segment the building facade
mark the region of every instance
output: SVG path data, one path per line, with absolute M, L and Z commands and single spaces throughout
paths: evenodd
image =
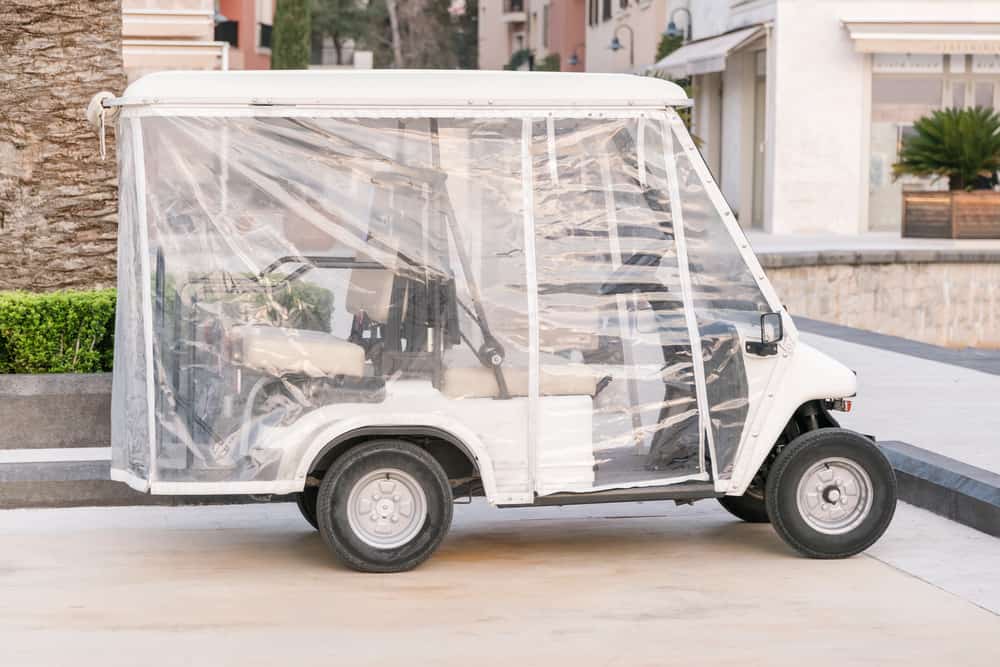
M 229 64 L 230 69 L 270 69 L 271 31 L 276 0 L 217 0 L 217 10 L 216 39 L 228 41 L 230 45 Z
M 503 69 L 509 67 L 524 69 L 554 66 L 562 71 L 584 71 L 586 64 L 585 0 L 479 0 L 478 41 L 480 69 Z
M 195 70 L 216 69 L 266 69 L 270 67 L 270 34 L 275 0 L 122 0 L 122 51 L 127 80 L 132 81 L 149 72 L 179 69 Z
M 586 72 L 601 72 L 644 73 L 654 62 L 658 46 L 669 21 L 669 15 L 675 8 L 684 6 L 684 2 L 673 0 L 586 0 Z M 682 28 L 687 25 L 687 14 L 681 13 L 676 17 L 678 26 Z
M 692 130 L 701 141 L 702 152 L 744 227 L 782 234 L 815 233 L 855 234 L 870 231 L 900 231 L 902 189 L 946 188 L 946 184 L 911 178 L 893 179 L 891 167 L 914 120 L 937 108 L 976 105 L 997 108 L 1000 101 L 1000 1 L 982 0 L 702 0 L 690 3 L 693 39 L 656 65 L 657 71 L 672 78 L 692 78 Z

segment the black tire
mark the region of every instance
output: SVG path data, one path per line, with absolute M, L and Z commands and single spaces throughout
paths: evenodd
M 769 523 L 770 519 L 767 513 L 765 496 L 762 491 L 755 488 L 750 488 L 742 496 L 724 496 L 718 499 L 719 503 L 729 512 L 736 517 L 747 523 Z
M 314 486 L 309 486 L 296 495 L 296 502 L 299 510 L 307 522 L 315 529 L 319 528 L 316 516 L 317 501 L 319 489 Z
M 376 440 L 355 447 L 337 460 L 324 476 L 317 499 L 317 517 L 321 534 L 330 549 L 344 564 L 358 571 L 380 573 L 399 572 L 413 569 L 427 559 L 438 548 L 452 522 L 453 500 L 448 477 L 437 461 L 424 450 L 408 442 L 396 440 Z M 406 543 L 390 548 L 380 548 L 369 543 L 351 525 L 348 515 L 348 500 L 354 487 L 366 477 L 383 469 L 401 471 L 418 484 L 426 501 L 426 517 L 419 529 Z
M 865 550 L 877 541 L 889 526 L 896 507 L 896 479 L 890 463 L 874 443 L 860 434 L 842 428 L 825 428 L 805 433 L 788 444 L 777 457 L 769 472 L 766 485 L 766 505 L 773 527 L 786 543 L 802 554 L 812 558 L 829 559 L 850 557 Z M 839 459 L 857 467 L 867 475 L 870 481 L 869 511 L 853 525 L 849 521 L 835 534 L 815 528 L 800 509 L 797 497 L 800 480 L 825 459 Z M 831 504 L 826 493 L 836 491 L 831 482 L 824 490 L 816 489 L 817 500 Z M 829 462 L 825 467 L 830 470 Z

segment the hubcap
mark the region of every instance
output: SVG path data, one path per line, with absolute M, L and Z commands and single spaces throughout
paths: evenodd
M 350 527 L 358 538 L 370 546 L 382 549 L 396 548 L 409 542 L 422 528 L 427 517 L 427 503 L 425 494 L 417 480 L 408 473 L 398 469 L 380 469 L 366 475 L 359 480 L 351 490 L 348 498 L 347 515 Z
M 831 535 L 847 533 L 859 525 L 870 513 L 872 505 L 872 483 L 866 471 L 855 462 L 844 458 L 831 457 L 820 461 L 807 470 L 799 482 L 796 495 L 798 511 L 809 526 L 818 532 Z

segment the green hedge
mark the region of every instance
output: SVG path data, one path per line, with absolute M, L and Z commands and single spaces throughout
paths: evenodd
M 112 369 L 115 317 L 115 289 L 97 291 L 72 291 L 48 293 L 0 292 L 0 374 L 85 373 L 108 371 Z M 254 321 L 267 321 L 272 325 L 329 332 L 332 307 L 332 293 L 326 289 L 308 283 L 296 282 L 276 287 L 269 297 L 259 293 L 244 293 L 231 298 L 248 302 L 256 308 Z
M 82 373 L 108 371 L 112 367 L 115 300 L 115 290 L 43 293 L 0 292 L 0 373 Z

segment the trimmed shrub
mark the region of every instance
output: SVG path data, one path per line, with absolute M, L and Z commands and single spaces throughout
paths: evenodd
M 109 371 L 112 364 L 115 309 L 115 290 L 110 290 L 48 293 L 0 292 L 0 373 L 81 373 Z
M 311 23 L 311 0 L 277 0 L 273 22 L 271 64 L 271 69 L 305 69 L 309 68 Z

